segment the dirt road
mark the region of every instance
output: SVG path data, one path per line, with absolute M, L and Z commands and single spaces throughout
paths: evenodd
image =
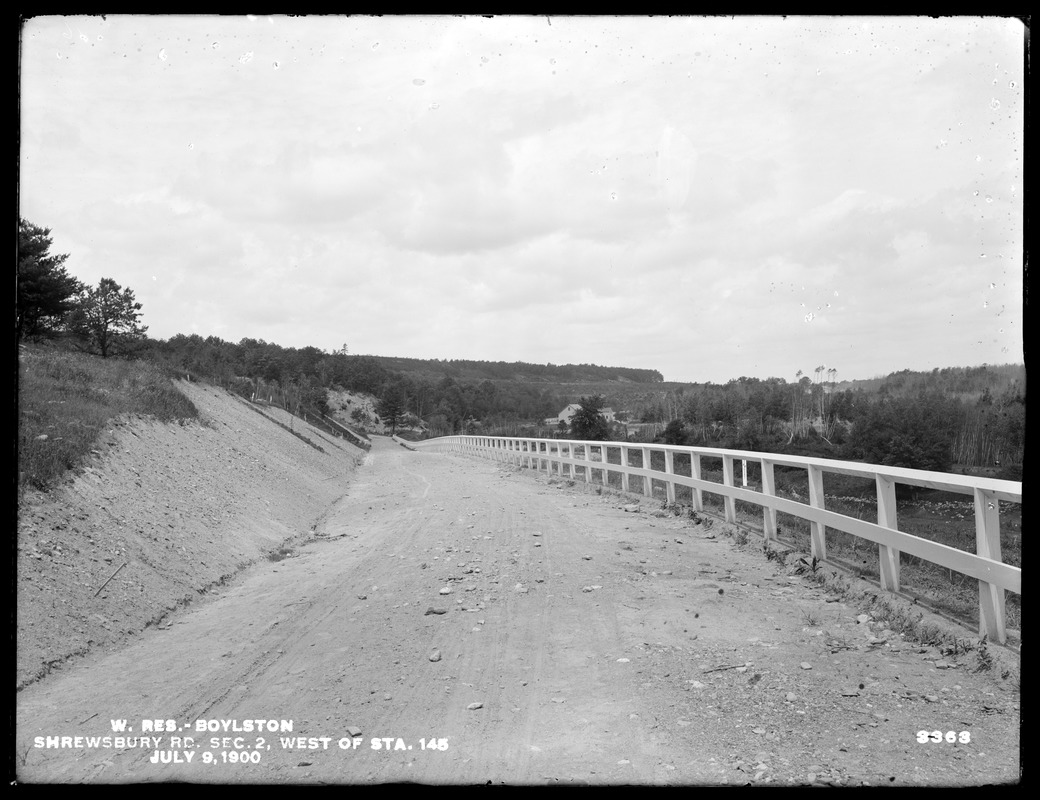
M 672 516 L 653 516 L 655 506 L 611 495 L 467 457 L 409 451 L 379 438 L 346 492 L 311 538 L 282 562 L 262 562 L 211 598 L 182 611 L 168 630 L 150 629 L 119 653 L 91 657 L 17 694 L 16 768 L 19 782 L 417 783 L 779 784 L 973 785 L 1016 781 L 1019 775 L 1019 709 L 1016 683 L 891 635 L 856 617 L 863 613 L 767 561 L 757 547 L 736 547 L 718 521 L 709 529 Z M 955 742 L 919 742 L 918 731 L 953 733 Z

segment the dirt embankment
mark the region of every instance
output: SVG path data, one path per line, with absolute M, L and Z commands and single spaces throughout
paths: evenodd
M 201 422 L 183 425 L 164 425 L 142 418 L 116 421 L 98 444 L 91 464 L 52 495 L 29 493 L 20 499 L 18 514 L 17 597 L 17 687 L 31 683 L 74 656 L 121 643 L 151 625 L 162 625 L 165 615 L 277 549 L 286 541 L 310 531 L 345 489 L 356 466 L 363 460 L 364 451 L 307 425 L 274 407 L 259 409 L 216 387 L 182 382 L 180 388 L 200 410 Z

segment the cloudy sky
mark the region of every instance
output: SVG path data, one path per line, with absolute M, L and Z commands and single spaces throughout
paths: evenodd
M 1016 19 L 880 17 L 699 18 L 55 16 L 29 19 L 22 31 L 20 214 L 51 232 L 72 274 L 89 284 L 107 276 L 136 291 L 151 337 L 197 334 L 375 355 L 611 365 L 658 369 L 667 380 L 723 382 L 742 375 L 786 378 L 824 364 L 842 379 L 867 378 L 898 370 L 1023 361 L 1023 27 Z

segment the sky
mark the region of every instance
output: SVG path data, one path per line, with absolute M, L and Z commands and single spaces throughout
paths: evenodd
M 114 16 L 30 17 L 21 31 L 19 215 L 51 232 L 70 274 L 91 285 L 106 277 L 134 291 L 152 338 L 189 334 L 381 356 L 656 368 L 669 381 L 724 382 L 741 376 L 795 380 L 823 365 L 841 380 L 870 378 L 895 371 L 1023 362 L 1023 264 L 1024 26 L 1016 19 L 993 17 L 626 17 Z

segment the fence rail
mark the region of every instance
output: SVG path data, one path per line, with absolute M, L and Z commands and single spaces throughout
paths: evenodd
M 694 510 L 703 510 L 703 492 L 722 496 L 726 521 L 736 522 L 736 500 L 762 507 L 763 529 L 766 542 L 777 539 L 777 511 L 809 520 L 811 556 L 826 559 L 826 527 L 834 528 L 878 545 L 881 588 L 895 593 L 900 587 L 900 555 L 901 551 L 979 580 L 980 632 L 994 641 L 1006 642 L 1005 590 L 1021 595 L 1021 569 L 1001 561 L 1000 530 L 1000 501 L 1020 503 L 1022 487 L 1019 482 L 835 460 L 746 451 L 671 445 L 484 436 L 450 436 L 416 442 L 397 441 L 412 449 L 459 453 L 541 470 L 575 479 L 578 466 L 589 483 L 597 472 L 605 486 L 611 473 L 620 475 L 622 491 L 630 491 L 630 478 L 640 477 L 644 496 L 652 497 L 655 483 L 663 484 L 668 503 L 675 503 L 677 485 L 692 488 Z M 895 484 L 929 488 L 974 496 L 976 549 L 974 554 L 898 530 Z M 874 479 L 877 492 L 877 524 L 825 509 L 824 476 L 827 472 Z M 808 504 L 777 496 L 774 468 L 778 466 L 806 469 L 810 496 Z M 735 462 L 754 463 L 761 465 L 761 492 L 735 483 Z M 703 479 L 701 458 L 722 459 L 723 483 Z M 691 475 L 676 474 L 673 462 L 677 454 L 689 456 Z M 663 453 L 664 470 L 652 468 L 651 453 Z M 608 462 L 608 454 L 619 451 L 620 463 Z M 630 463 L 635 453 L 639 453 L 639 466 Z

